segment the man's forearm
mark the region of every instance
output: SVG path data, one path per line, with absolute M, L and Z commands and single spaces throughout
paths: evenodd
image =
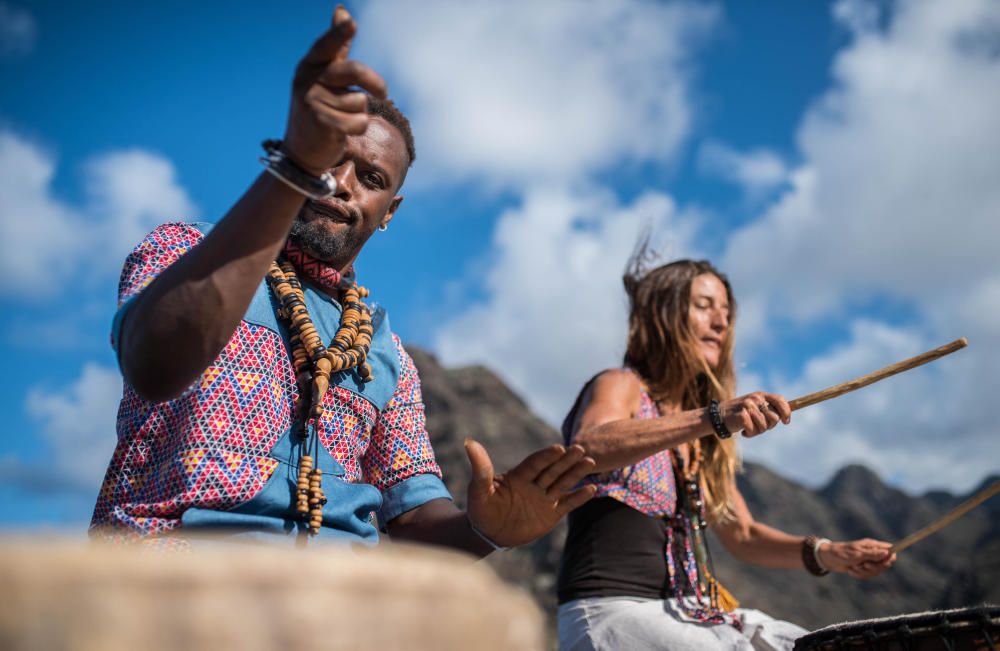
M 130 309 L 123 324 L 120 345 L 123 375 L 140 395 L 151 401 L 162 401 L 176 397 L 199 376 L 217 355 L 236 329 L 269 265 L 281 248 L 294 218 L 303 205 L 304 197 L 268 174 L 262 174 L 201 243 L 168 268 L 145 289 Z
M 451 500 L 438 498 L 400 516 L 388 523 L 387 528 L 390 537 L 397 542 L 402 540 L 449 547 L 482 558 L 494 551 L 493 547 L 479 536 L 472 528 L 465 512 L 457 508 Z

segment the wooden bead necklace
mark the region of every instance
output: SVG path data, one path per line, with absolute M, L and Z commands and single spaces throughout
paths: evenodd
M 289 329 L 293 365 L 301 399 L 296 404 L 297 412 L 302 413 L 301 396 L 310 396 L 309 406 L 305 413 L 304 439 L 296 488 L 296 510 L 302 520 L 307 522 L 310 535 L 318 534 L 322 525 L 324 505 L 328 502 L 322 488 L 322 471 L 314 465 L 320 451 L 320 438 L 317 430 L 323 411 L 323 400 L 329 388 L 329 378 L 332 373 L 356 369 L 364 382 L 374 379 L 367 358 L 374 332 L 370 309 L 361 300 L 368 295 L 368 290 L 347 279 L 341 281 L 341 314 L 339 327 L 329 347 L 324 345 L 307 310 L 301 284 L 292 264 L 284 260 L 271 263 L 267 277 L 272 291 L 281 304 L 277 313 Z

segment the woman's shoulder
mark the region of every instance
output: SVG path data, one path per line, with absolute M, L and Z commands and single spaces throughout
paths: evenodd
M 593 398 L 616 399 L 620 401 L 625 400 L 631 403 L 638 401 L 643 391 L 643 385 L 638 375 L 633 370 L 626 368 L 610 368 L 600 372 L 595 376 L 591 388 Z

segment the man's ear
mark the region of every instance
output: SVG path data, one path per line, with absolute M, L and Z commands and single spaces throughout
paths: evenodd
M 397 195 L 392 200 L 389 207 L 381 221 L 379 227 L 383 229 L 387 227 L 393 218 L 395 213 L 404 199 L 403 195 Z

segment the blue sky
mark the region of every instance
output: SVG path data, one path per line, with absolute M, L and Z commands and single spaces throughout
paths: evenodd
M 732 276 L 740 304 L 737 353 L 741 389 L 807 393 L 967 334 L 970 350 L 865 392 L 799 413 L 794 424 L 743 445 L 744 455 L 815 486 L 846 462 L 865 462 L 901 488 L 967 490 L 1000 467 L 1000 449 L 990 407 L 1000 355 L 1000 220 L 1000 8 L 988 0 L 881 2 L 653 2 L 524 4 L 383 1 L 348 5 L 360 23 L 353 55 L 379 70 L 414 124 L 418 153 L 402 209 L 388 232 L 376 234 L 359 262 L 360 274 L 405 340 L 433 350 L 448 364 L 484 363 L 499 372 L 550 422 L 559 420 L 582 381 L 621 357 L 625 308 L 618 277 L 639 231 L 652 226 L 665 257 L 708 256 Z M 170 218 L 217 220 L 259 172 L 259 142 L 282 134 L 293 65 L 329 21 L 333 5 L 301 1 L 292 11 L 261 3 L 173 3 L 169 11 L 142 3 L 25 3 L 0 1 L 0 243 L 0 402 L 6 415 L 0 452 L 0 526 L 80 527 L 86 522 L 114 439 L 114 412 L 121 385 L 107 341 L 119 267 L 129 248 L 152 226 Z

